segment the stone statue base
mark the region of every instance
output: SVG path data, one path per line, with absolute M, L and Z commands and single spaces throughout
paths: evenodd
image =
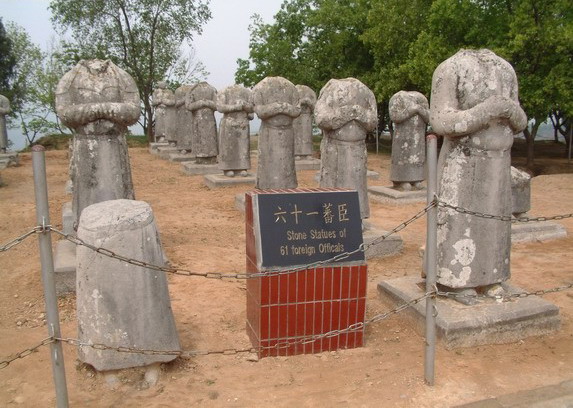
M 295 160 L 295 167 L 296 171 L 309 170 L 319 170 L 320 168 L 321 160 L 315 158 L 309 157 L 303 159 Z
M 171 154 L 178 154 L 180 149 L 175 146 L 172 146 L 168 145 L 166 146 L 158 147 L 157 150 L 157 154 L 161 159 L 168 160 Z
M 567 231 L 563 226 L 557 223 L 548 221 L 543 221 L 541 222 L 518 223 L 512 224 L 511 231 L 511 240 L 512 244 L 516 243 L 531 242 L 537 242 L 565 238 L 567 237 Z
M 0 153 L 0 169 L 3 169 L 7 167 L 15 167 L 19 166 L 20 158 L 18 153 L 16 152 L 11 152 L 10 151 L 6 152 Z
M 437 311 L 436 324 L 437 337 L 447 349 L 451 349 L 489 344 L 511 343 L 527 337 L 546 334 L 559 330 L 561 320 L 559 314 L 559 308 L 551 303 L 537 296 L 531 296 L 523 298 L 515 298 L 507 302 L 499 303 L 493 299 L 488 299 L 472 306 L 466 306 L 452 299 L 438 298 L 436 304 Z M 408 276 L 380 282 L 378 286 L 379 299 L 387 306 L 393 308 L 420 297 L 425 294 L 425 281 L 416 276 Z M 400 313 L 414 323 L 414 328 L 421 337 L 425 337 L 425 321 L 426 305 L 424 300 Z M 524 291 L 509 284 L 504 284 L 505 289 L 510 293 L 521 293 Z
M 421 190 L 401 191 L 390 187 L 380 186 L 369 186 L 368 190 L 370 197 L 377 201 L 386 203 L 399 205 L 426 201 L 427 192 L 425 188 Z
M 198 164 L 194 161 L 187 162 L 183 162 L 182 167 L 185 174 L 190 175 L 200 175 L 213 174 L 217 174 L 221 172 L 217 164 Z
M 207 186 L 211 189 L 217 189 L 223 187 L 241 185 L 248 185 L 254 187 L 256 180 L 256 176 L 248 172 L 247 176 L 236 175 L 233 177 L 229 177 L 222 174 L 209 174 L 204 176 L 204 181 Z
M 403 247 L 403 240 L 399 234 L 393 234 L 376 245 L 373 245 L 366 250 L 365 254 L 366 260 L 381 258 L 393 255 L 400 253 Z M 388 232 L 381 229 L 369 221 L 363 221 L 365 227 L 363 230 L 363 241 L 366 246 L 374 241 Z
M 186 153 L 176 152 L 178 153 L 173 153 L 169 154 L 168 160 L 172 162 L 188 162 L 193 161 L 197 158 L 196 157 L 193 153 Z
M 373 180 L 378 180 L 380 176 L 378 172 L 370 170 L 367 170 L 367 178 Z M 317 183 L 321 182 L 320 181 L 320 171 L 319 171 L 315 174 L 314 178 Z
M 76 292 L 76 245 L 68 240 L 62 239 L 57 242 L 54 257 L 54 277 L 56 289 L 56 293 L 58 296 Z
M 149 144 L 149 152 L 152 154 L 158 154 L 158 149 L 161 147 L 168 147 L 170 143 L 166 142 L 153 142 Z

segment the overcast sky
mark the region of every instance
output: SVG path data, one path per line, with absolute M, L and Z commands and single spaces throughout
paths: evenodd
M 236 62 L 237 58 L 248 58 L 249 35 L 248 28 L 251 16 L 256 13 L 260 14 L 265 22 L 272 22 L 274 14 L 278 11 L 283 0 L 210 0 L 212 19 L 206 24 L 202 35 L 196 37 L 194 43 L 197 59 L 204 63 L 210 75 L 206 80 L 218 89 L 234 84 L 234 76 L 237 66 Z M 50 19 L 51 15 L 48 10 L 49 0 L 0 0 L 0 16 L 5 25 L 10 20 L 23 27 L 30 34 L 32 41 L 45 50 L 51 38 L 56 36 L 51 24 Z

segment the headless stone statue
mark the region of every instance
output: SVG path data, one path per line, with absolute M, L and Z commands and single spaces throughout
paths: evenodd
M 4 96 L 0 94 L 0 153 L 6 153 L 8 146 L 7 125 L 5 116 L 11 112 L 10 103 L 8 99 Z
M 321 144 L 321 157 L 320 186 L 331 188 L 349 188 L 358 190 L 361 215 L 363 219 L 369 217 L 369 207 L 367 191 L 367 154 L 365 141 L 367 133 L 375 129 L 377 121 L 377 109 L 375 97 L 371 90 L 354 77 L 340 80 L 332 79 L 321 89 L 315 108 L 315 122 L 323 131 L 323 138 Z
M 220 124 L 220 145 L 219 168 L 221 168 L 226 176 L 232 177 L 237 174 L 243 176 L 247 176 L 247 170 L 251 168 L 250 157 L 250 133 L 249 122 L 253 117 L 254 105 L 251 91 L 241 85 L 234 85 L 226 88 L 218 94 L 217 110 L 224 114 Z
M 100 343 L 115 347 L 177 351 L 180 347 L 170 302 L 166 274 L 162 272 L 133 265 L 105 256 L 80 245 L 77 249 L 77 312 L 79 340 L 83 343 Z M 164 264 L 162 248 L 151 207 L 146 202 L 131 200 L 111 200 L 88 206 L 82 215 L 78 230 L 78 237 L 91 245 L 108 249 L 125 256 L 159 266 Z M 115 370 L 174 360 L 176 355 L 149 355 L 95 349 L 79 346 L 78 355 L 80 360 L 91 365 L 98 371 Z
M 511 169 L 511 180 L 512 202 L 512 215 L 516 218 L 525 217 L 527 212 L 531 209 L 531 175 L 512 166 Z
M 289 189 L 297 187 L 294 153 L 294 142 L 293 119 L 300 115 L 299 94 L 294 84 L 282 77 L 267 77 L 261 81 L 253 88 L 254 108 L 255 112 L 262 122 L 259 132 L 259 141 L 258 145 L 259 151 L 256 187 L 260 189 Z
M 128 126 L 136 123 L 140 115 L 140 103 L 139 94 L 134 80 L 124 71 L 108 60 L 96 60 L 81 60 L 74 68 L 63 76 L 56 88 L 56 110 L 63 123 L 74 130 L 72 165 L 73 200 L 72 205 L 76 225 L 84 208 L 90 205 L 101 201 L 125 198 L 134 200 L 134 195 L 126 140 L 125 135 Z
M 192 143 L 193 139 L 192 134 L 193 125 L 192 118 L 193 120 L 192 112 L 187 109 L 185 105 L 188 92 L 192 89 L 192 85 L 183 85 L 176 89 L 175 93 L 176 121 L 175 137 L 178 148 L 182 151 L 187 152 L 192 151 Z
M 300 116 L 293 121 L 293 125 L 295 140 L 295 159 L 299 160 L 307 158 L 311 156 L 313 152 L 312 135 L 312 117 L 317 98 L 315 92 L 310 87 L 303 85 L 295 85 L 299 93 L 301 112 Z
M 510 152 L 515 134 L 524 129 L 528 119 L 518 103 L 518 87 L 516 75 L 510 64 L 489 50 L 461 50 L 438 66 L 433 75 L 430 120 L 433 131 L 445 137 L 438 164 L 438 194 L 441 200 L 453 206 L 459 206 L 475 212 L 510 217 L 512 212 L 511 191 Z M 438 212 L 438 283 L 446 287 L 463 293 L 474 294 L 478 291 L 488 294 L 500 294 L 503 290 L 500 284 L 510 278 L 511 226 L 509 222 L 463 214 L 447 208 L 440 208 Z
M 389 102 L 389 112 L 390 118 L 394 123 L 394 133 L 392 141 L 392 161 L 390 177 L 395 189 L 406 191 L 423 188 L 422 182 L 425 178 L 424 172 L 425 160 L 425 137 L 426 125 L 429 121 L 429 109 L 428 102 L 424 95 L 418 92 L 400 91 L 393 95 Z
M 212 164 L 216 163 L 218 152 L 217 130 L 214 112 L 216 108 L 217 92 L 215 88 L 204 81 L 193 86 L 187 94 L 186 104 L 186 108 L 192 112 L 192 134 L 193 140 L 192 144 L 197 164 Z
M 177 113 L 175 103 L 175 95 L 171 90 L 167 88 L 167 83 L 161 80 L 157 85 L 152 97 L 152 104 L 155 108 L 155 140 L 158 141 L 166 139 L 170 144 L 176 144 L 176 117 Z

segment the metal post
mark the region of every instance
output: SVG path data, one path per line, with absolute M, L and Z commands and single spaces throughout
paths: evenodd
M 426 286 L 426 293 L 434 291 L 436 282 L 437 248 L 437 207 L 432 207 L 427 214 L 427 234 L 425 254 Z M 425 335 L 426 339 L 425 352 L 425 380 L 428 385 L 434 385 L 435 353 L 436 338 L 435 317 L 435 297 L 428 297 L 426 300 L 426 326 Z M 434 134 L 428 134 L 426 139 L 427 141 L 427 156 L 426 160 L 428 172 L 427 173 L 427 201 L 429 205 L 434 200 L 437 189 L 437 136 Z
M 571 123 L 570 122 L 569 131 L 569 140 L 568 159 L 569 164 L 571 161 L 572 150 L 573 136 L 573 123 Z M 573 122 L 573 120 L 571 121 Z
M 55 286 L 51 236 L 49 231 L 44 230 L 38 234 L 41 262 L 42 277 L 46 307 L 46 318 L 49 336 L 61 338 L 57 299 Z M 32 147 L 32 154 L 37 224 L 43 226 L 50 225 L 45 162 L 44 146 L 37 145 Z M 56 392 L 56 402 L 58 408 L 68 408 L 68 397 L 62 346 L 61 342 L 57 341 L 50 344 L 50 350 L 53 374 Z

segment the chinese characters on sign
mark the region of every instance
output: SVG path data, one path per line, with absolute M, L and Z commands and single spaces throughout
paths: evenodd
M 354 251 L 362 244 L 361 222 L 357 192 L 338 191 L 336 192 L 305 192 L 257 195 L 258 207 L 259 233 L 263 267 L 300 265 L 321 260 L 326 260 L 343 253 Z M 364 254 L 360 252 L 340 261 L 364 260 Z

